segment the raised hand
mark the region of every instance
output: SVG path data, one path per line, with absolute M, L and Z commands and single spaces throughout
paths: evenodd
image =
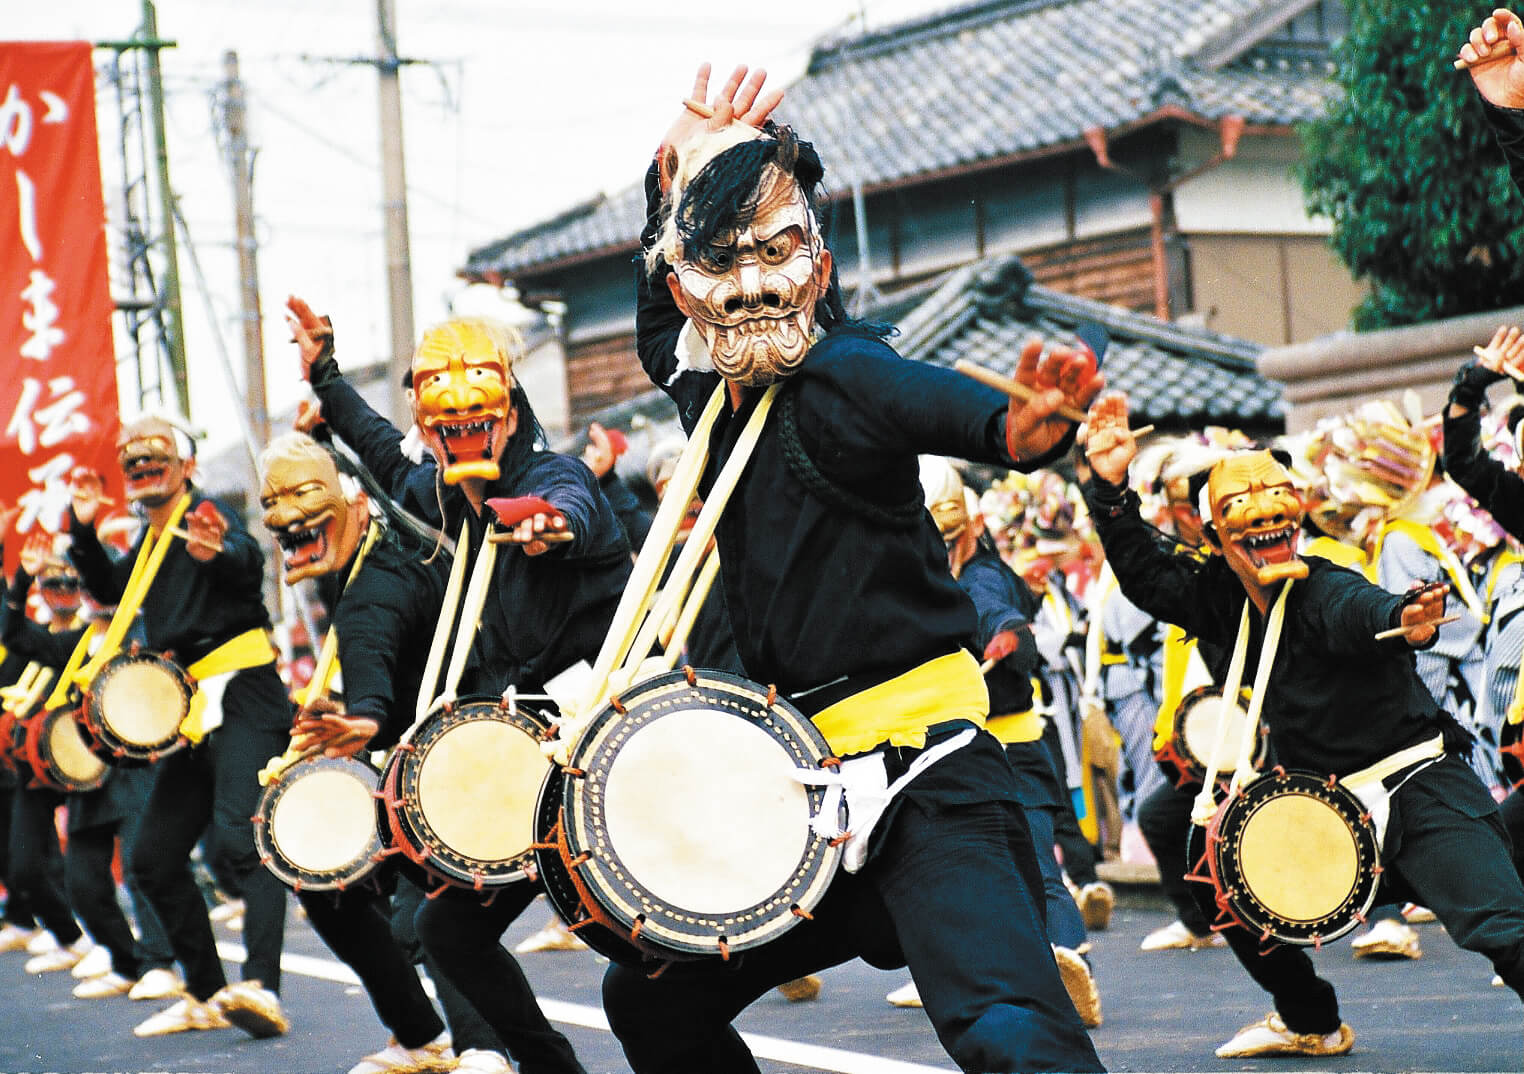
M 77 466 L 69 473 L 69 483 L 71 506 L 74 516 L 85 525 L 93 524 L 99 509 L 106 500 L 102 475 L 98 471 L 82 466 Z
M 208 500 L 204 502 L 185 516 L 186 530 L 186 550 L 191 557 L 199 562 L 208 562 L 223 550 L 222 540 L 228 529 L 228 523 Z
M 1045 355 L 1042 340 L 1032 339 L 1024 345 L 1018 360 L 1014 379 L 1031 393 L 1027 398 L 1012 395 L 1006 420 L 1006 448 L 1012 459 L 1018 461 L 1033 459 L 1051 450 L 1068 434 L 1073 421 L 1059 413 L 1061 409 L 1083 412 L 1104 385 L 1104 378 L 1098 369 L 1094 355 L 1086 348 L 1056 347 Z
M 1500 326 L 1486 347 L 1472 348 L 1481 366 L 1500 376 L 1520 376 L 1524 366 L 1524 330 L 1517 326 Z
M 316 315 L 304 300 L 294 295 L 288 297 L 285 319 L 292 333 L 292 339 L 298 346 L 303 380 L 310 380 L 312 367 L 318 360 L 333 353 L 334 337 L 331 320 L 327 317 Z
M 1137 453 L 1136 440 L 1128 425 L 1128 405 L 1126 396 L 1117 390 L 1101 395 L 1090 408 L 1087 423 L 1086 453 L 1088 462 L 1096 475 L 1112 485 L 1126 485 L 1129 465 Z
M 1466 66 L 1478 91 L 1491 103 L 1499 107 L 1524 108 L 1524 26 L 1517 15 L 1507 9 L 1498 8 L 1470 33 L 1467 42 L 1460 48 L 1457 64 Z
M 721 130 L 735 122 L 759 129 L 782 100 L 785 93 L 779 89 L 762 92 L 767 73 L 762 68 L 750 73 L 745 65 L 739 65 L 712 99 L 708 97 L 711 66 L 706 62 L 699 67 L 688 99 L 663 138 L 657 153 L 664 187 L 671 177 L 670 162 L 672 151 L 700 133 Z
M 1432 583 L 1414 588 L 1407 595 L 1401 613 L 1401 625 L 1404 629 L 1403 638 L 1412 646 L 1422 646 L 1432 638 L 1439 625 L 1445 620 L 1445 604 L 1451 587 L 1442 583 Z
M 19 554 L 19 562 L 22 569 L 33 579 L 38 579 L 52 555 L 53 539 L 52 535 L 39 529 L 32 532 L 25 541 Z

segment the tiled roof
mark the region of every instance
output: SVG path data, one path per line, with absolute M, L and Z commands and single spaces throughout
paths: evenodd
M 1078 325 L 1101 324 L 1111 336 L 1103 364 L 1109 386 L 1127 392 L 1135 423 L 1152 423 L 1175 432 L 1220 424 L 1260 435 L 1284 430 L 1283 386 L 1256 373 L 1255 358 L 1264 348 L 1258 344 L 1200 329 L 1189 328 L 1030 283 L 1030 275 L 1017 257 L 1000 257 L 968 266 L 953 273 L 933 295 L 900 322 L 901 335 L 892 341 L 903 356 L 951 367 L 959 358 L 1008 373 L 1022 344 L 1033 335 L 1054 342 L 1074 342 Z
M 1228 31 L 1259 23 L 1273 31 L 1288 9 L 1287 0 L 986 0 L 867 36 L 820 46 L 776 116 L 825 148 L 828 186 L 844 191 L 856 176 L 869 188 L 906 182 L 922 175 L 1079 142 L 1088 127 L 1117 131 L 1170 107 L 1209 121 L 1236 114 L 1252 125 L 1288 125 L 1316 117 L 1334 90 L 1327 57 L 1305 48 L 1254 48 L 1222 66 L 1209 66 L 1207 53 Z M 635 242 L 642 222 L 643 196 L 639 183 L 471 252 L 466 274 L 506 273 Z

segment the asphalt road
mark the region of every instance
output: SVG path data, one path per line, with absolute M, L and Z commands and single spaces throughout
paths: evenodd
M 1457 949 L 1437 924 L 1420 926 L 1425 956 L 1417 962 L 1375 963 L 1353 961 L 1347 941 L 1315 954 L 1321 973 L 1337 985 L 1346 1019 L 1358 1034 L 1352 1056 L 1313 1063 L 1294 1060 L 1217 1060 L 1212 1050 L 1242 1025 L 1261 1017 L 1270 1005 L 1226 951 L 1141 953 L 1140 938 L 1171 918 L 1156 897 L 1144 890 L 1124 896 L 1109 930 L 1094 934 L 1093 960 L 1104 1001 L 1104 1024 L 1093 1034 L 1100 1055 L 1112 1071 L 1161 1071 L 1514 1072 L 1524 1071 L 1524 1006 L 1511 991 L 1490 986 L 1491 969 L 1481 957 Z M 232 1029 L 139 1041 L 130 1029 L 162 1004 L 73 999 L 69 974 L 24 975 L 22 954 L 0 955 L 0 1072 L 218 1072 L 222 1074 L 340 1074 L 387 1037 L 367 1001 L 306 925 L 293 915 L 288 931 L 283 997 L 294 1027 L 287 1037 L 257 1042 Z M 854 963 L 827 971 L 820 1000 L 794 1006 L 773 993 L 752 1006 L 738 1025 L 750 1036 L 764 1072 L 831 1071 L 846 1074 L 902 1074 L 953 1070 L 921 1011 L 890 1008 L 883 996 L 907 978 Z M 597 991 L 602 967 L 590 952 L 521 956 L 550 1017 L 565 1030 L 591 1073 L 627 1071 L 617 1044 L 603 1026 Z M 536 903 L 506 936 L 510 946 L 545 922 L 547 911 Z M 242 957 L 237 933 L 219 928 L 226 959 Z

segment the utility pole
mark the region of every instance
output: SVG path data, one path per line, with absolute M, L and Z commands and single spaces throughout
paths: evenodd
M 414 341 L 412 289 L 399 70 L 404 61 L 397 56 L 395 0 L 377 0 L 378 57 L 374 62 L 378 70 L 385 243 L 391 328 L 392 354 L 388 380 L 393 421 L 406 425 L 410 411 L 401 381 L 411 363 Z
M 254 153 L 248 145 L 244 88 L 239 76 L 237 51 L 229 50 L 224 55 L 225 78 L 222 95 L 223 122 L 226 139 L 225 151 L 231 168 L 234 200 L 245 366 L 245 395 L 255 447 L 261 447 L 269 442 L 269 422 L 262 331 L 262 316 L 258 282 L 257 247 L 254 232 L 252 170 Z

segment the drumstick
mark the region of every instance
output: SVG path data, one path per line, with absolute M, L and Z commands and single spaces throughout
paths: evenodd
M 1374 640 L 1384 640 L 1404 635 L 1411 629 L 1427 626 L 1435 627 L 1459 621 L 1462 617 L 1458 614 L 1453 614 L 1428 623 L 1419 623 L 1407 628 L 1401 626 L 1381 631 L 1374 635 Z
M 990 658 L 983 661 L 980 665 L 980 671 L 981 675 L 987 675 L 994 667 L 998 661 L 994 658 Z
M 1504 362 L 1500 364 L 1502 371 L 1514 379 L 1524 381 L 1524 370 L 1510 363 Z M 1472 346 L 1473 353 L 1478 357 L 1484 359 L 1489 356 L 1489 352 L 1484 348 L 1480 346 Z
M 536 534 L 534 539 L 548 544 L 568 542 L 575 539 L 575 534 L 567 531 L 554 531 L 545 533 Z M 495 532 L 488 535 L 487 541 L 495 544 L 508 543 L 530 543 L 514 541 L 512 532 Z
M 1036 396 L 1037 391 L 1012 378 L 978 365 L 966 359 L 958 359 L 954 365 L 956 371 L 997 390 L 1027 402 Z M 1088 416 L 1084 411 L 1064 403 L 1056 410 L 1060 416 L 1078 423 L 1086 422 Z M 1146 435 L 1154 430 L 1154 425 L 1150 424 L 1132 430 L 1132 435 L 1136 438 Z
M 171 527 L 168 532 L 172 535 L 183 538 L 189 543 L 193 543 L 220 553 L 224 550 L 224 546 L 219 542 L 212 542 L 196 536 L 181 527 Z
M 1516 54 L 1511 45 L 1505 40 L 1499 40 L 1485 56 L 1480 56 L 1476 61 L 1468 61 L 1458 56 L 1453 59 L 1453 68 L 1457 70 L 1465 70 L 1483 67 L 1507 59 L 1513 58 Z

